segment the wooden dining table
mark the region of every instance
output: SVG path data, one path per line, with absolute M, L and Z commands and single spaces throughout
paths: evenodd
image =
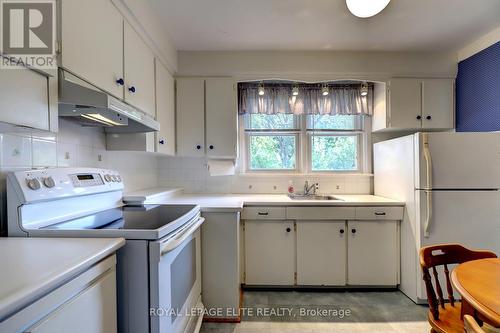
M 462 316 L 467 314 L 496 328 L 500 328 L 500 258 L 489 258 L 485 259 L 475 260 L 463 263 L 454 268 L 452 272 L 452 283 L 462 298 Z

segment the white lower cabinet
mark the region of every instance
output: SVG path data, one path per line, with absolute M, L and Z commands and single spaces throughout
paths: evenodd
M 347 260 L 347 265 L 348 269 L 347 280 L 348 285 L 365 286 L 396 286 L 399 282 L 399 244 L 398 221 L 348 221 Z
M 379 207 L 274 207 L 244 207 L 241 220 L 244 220 L 242 253 L 244 252 L 243 283 L 249 286 L 317 286 L 333 287 L 352 286 L 393 287 L 399 284 L 400 276 L 400 240 L 399 223 L 403 219 L 404 207 L 395 206 Z
M 240 238 L 240 216 L 239 212 L 204 212 L 203 215 L 205 222 L 202 226 L 201 230 L 202 244 L 202 298 L 204 306 L 208 309 L 229 309 L 221 317 L 228 318 L 238 317 L 240 298 L 240 268 L 239 264 L 240 258 L 239 246 Z M 204 317 L 221 318 L 219 314 L 214 314 L 210 313 Z
M 116 255 L 113 254 L 54 289 L 32 303 L 24 307 L 0 322 L 0 332 L 19 333 L 53 333 L 58 332 L 85 333 L 89 332 L 98 333 L 112 333 L 117 332 L 117 304 L 116 281 Z
M 245 283 L 248 285 L 254 285 L 283 286 L 294 285 L 295 265 L 295 239 L 294 224 L 292 221 L 250 220 L 245 222 L 245 260 L 246 270 Z
M 346 225 L 345 221 L 297 221 L 297 285 L 322 286 L 342 286 L 346 284 Z
M 94 332 L 99 333 L 116 332 L 117 328 L 116 315 L 116 293 L 115 284 L 116 276 L 114 271 L 113 271 L 102 277 L 92 285 L 41 321 L 25 331 L 27 333 L 43 333 L 64 332 L 81 333 Z

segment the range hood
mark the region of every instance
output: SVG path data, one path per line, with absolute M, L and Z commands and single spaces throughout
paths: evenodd
M 68 72 L 59 68 L 59 116 L 68 118 L 72 120 L 76 121 L 84 126 L 95 126 L 104 127 L 107 133 L 142 133 L 158 131 L 160 127 L 158 122 L 154 118 L 143 112 L 98 89 Z

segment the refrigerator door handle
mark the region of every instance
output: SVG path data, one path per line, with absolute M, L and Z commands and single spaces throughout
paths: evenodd
M 432 158 L 429 147 L 429 139 L 427 133 L 423 133 L 423 151 L 426 168 L 426 204 L 427 209 L 426 220 L 424 230 L 424 237 L 430 237 L 430 228 L 432 221 Z
M 426 198 L 426 204 L 427 210 L 425 223 L 424 230 L 424 237 L 429 238 L 430 236 L 430 229 L 432 222 L 432 210 L 433 212 L 432 205 L 432 191 L 430 190 L 425 190 Z
M 427 133 L 423 133 L 423 153 L 425 162 L 426 170 L 426 188 L 427 190 L 431 190 L 433 181 L 432 180 L 432 158 L 429 147 L 429 140 L 428 135 Z

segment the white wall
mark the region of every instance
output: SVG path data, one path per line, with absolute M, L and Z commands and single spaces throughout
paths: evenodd
M 459 62 L 475 54 L 500 41 L 500 26 L 495 29 L 479 38 L 471 43 L 465 46 L 457 52 L 457 56 Z
M 178 76 L 233 76 L 237 78 L 269 78 L 314 79 L 361 78 L 382 79 L 394 76 L 452 77 L 456 76 L 457 68 L 456 53 L 416 53 L 394 52 L 328 52 L 324 51 L 312 52 L 272 51 L 210 52 L 180 51 L 178 58 Z

